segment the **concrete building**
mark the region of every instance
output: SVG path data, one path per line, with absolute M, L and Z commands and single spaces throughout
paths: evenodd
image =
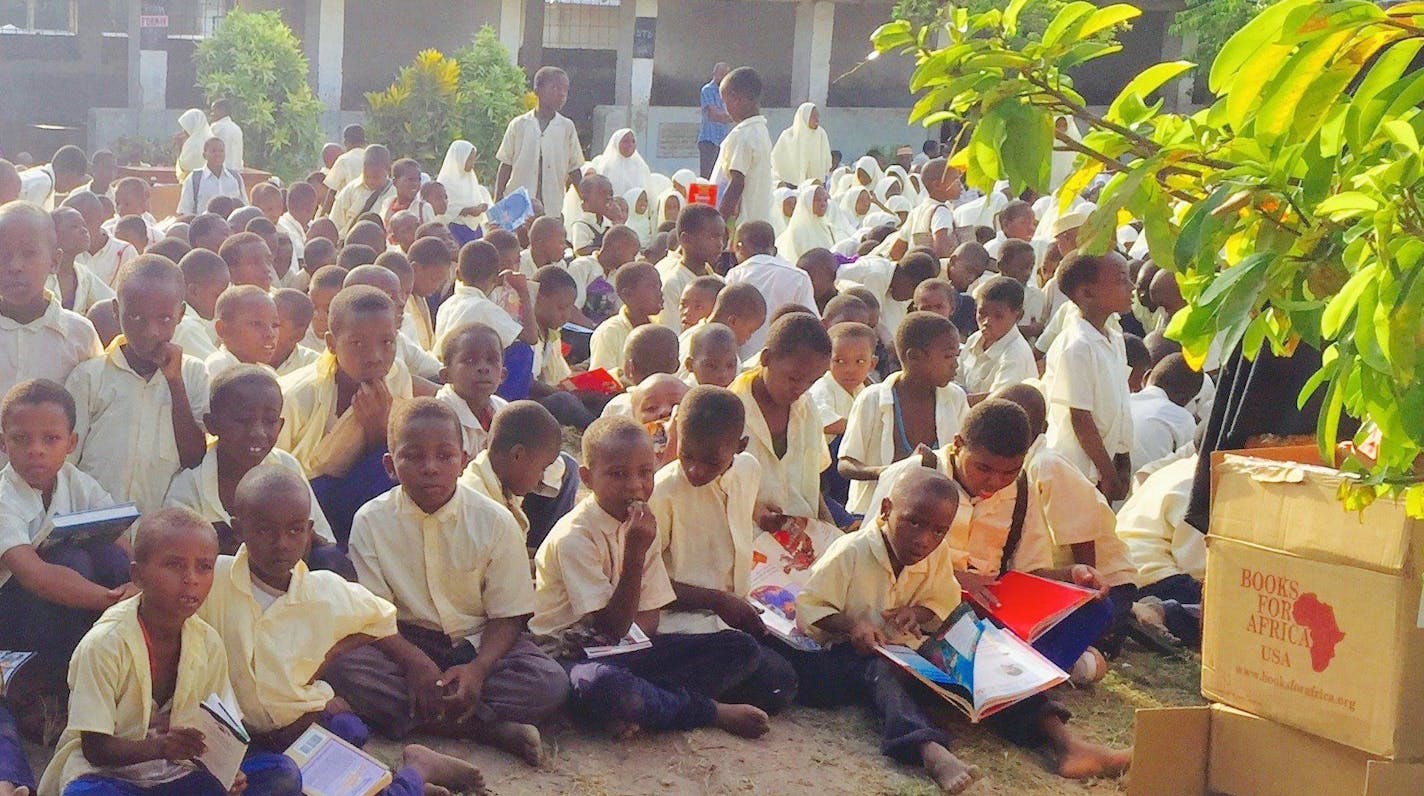
M 324 123 L 329 135 L 364 110 L 364 92 L 383 89 L 419 50 L 429 47 L 450 51 L 467 43 L 482 25 L 492 25 L 518 62 L 531 72 L 541 65 L 563 66 L 573 78 L 568 114 L 576 123 L 591 155 L 601 150 L 611 130 L 627 126 L 640 133 L 640 148 L 656 169 L 696 163 L 697 95 L 717 60 L 756 67 L 767 85 L 763 101 L 774 137 L 802 101 L 817 102 L 833 145 L 851 157 L 870 149 L 922 143 L 927 132 L 905 125 L 911 62 L 893 57 L 868 60 L 870 33 L 891 16 L 892 0 L 165 0 L 6 0 L 0 3 L 0 82 L 0 147 L 12 153 L 26 148 L 42 159 L 64 142 L 104 146 L 120 135 L 171 136 L 178 111 L 203 103 L 194 85 L 193 48 L 232 6 L 278 10 L 302 43 L 311 67 L 310 83 L 328 108 Z M 1179 46 L 1165 31 L 1180 0 L 1138 0 L 1147 12 L 1124 38 L 1124 52 L 1076 78 L 1089 101 L 1105 102 L 1141 67 L 1177 53 Z

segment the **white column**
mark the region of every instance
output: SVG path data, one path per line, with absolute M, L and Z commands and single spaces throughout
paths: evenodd
M 811 48 L 813 36 L 813 0 L 799 0 L 795 7 L 791 81 L 789 103 L 792 108 L 809 99 L 811 85 Z
M 168 54 L 166 50 L 155 50 L 141 49 L 139 55 L 139 78 L 142 101 L 141 107 L 145 110 L 160 110 L 166 108 L 166 90 L 168 67 Z
M 318 28 L 317 75 L 317 95 L 330 112 L 340 111 L 342 94 L 342 66 L 344 54 L 345 0 L 319 0 L 320 4 Z
M 649 128 L 649 110 L 654 68 L 654 58 L 633 57 L 631 69 L 631 80 L 630 125 L 638 139 L 640 149 L 653 152 L 653 137 Z M 636 17 L 645 18 L 656 18 L 658 14 L 658 0 L 636 0 Z M 655 41 L 655 48 L 659 45 Z
M 524 5 L 523 0 L 501 0 L 498 32 L 500 41 L 510 53 L 511 62 L 518 64 L 519 51 L 523 41 L 523 25 Z
M 825 0 L 818 0 L 812 4 L 811 15 L 811 32 L 807 100 L 822 108 L 826 105 L 830 76 L 830 60 L 832 48 L 835 12 L 835 3 Z

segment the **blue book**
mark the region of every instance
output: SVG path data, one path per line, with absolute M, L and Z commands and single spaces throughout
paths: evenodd
M 486 213 L 486 221 L 503 229 L 512 231 L 523 225 L 533 214 L 532 201 L 526 189 L 520 187 L 507 195 L 488 209 Z

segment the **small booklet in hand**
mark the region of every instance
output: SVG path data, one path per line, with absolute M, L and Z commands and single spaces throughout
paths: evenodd
M 392 783 L 393 778 L 389 768 L 367 753 L 343 740 L 317 724 L 312 724 L 284 753 L 295 761 L 301 770 L 304 796 L 376 796 Z
M 192 726 L 204 735 L 205 752 L 195 760 L 226 788 L 230 788 L 235 780 L 251 740 L 241 722 L 236 715 L 217 694 L 212 694 L 199 704 L 200 708 Z
M 623 385 L 603 367 L 570 375 L 567 380 L 576 390 L 607 395 L 615 395 L 623 391 Z
M 1099 596 L 1096 591 L 1071 584 L 1017 571 L 1010 571 L 985 588 L 999 600 L 999 606 L 991 607 L 976 603 L 977 608 L 1024 641 L 1034 642 L 1077 610 Z
M 653 645 L 650 639 L 635 622 L 630 627 L 627 633 L 616 644 L 584 647 L 584 652 L 587 658 L 593 659 L 623 654 L 649 648 Z
M 964 713 L 975 723 L 1022 700 L 1067 681 L 1068 675 L 1023 641 L 987 620 L 977 618 L 969 605 L 961 605 L 951 616 L 940 633 L 926 641 L 918 652 L 907 647 L 896 645 L 876 647 L 879 653 L 923 683 Z
M 52 530 L 36 544 L 37 551 L 42 553 L 63 547 L 82 546 L 95 543 L 108 544 L 118 539 L 140 515 L 134 503 L 124 503 L 118 505 L 76 512 L 55 515 L 52 524 Z

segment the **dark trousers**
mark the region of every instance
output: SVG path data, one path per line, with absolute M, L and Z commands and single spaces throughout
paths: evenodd
M 830 443 L 831 465 L 821 473 L 820 480 L 823 497 L 836 525 L 841 528 L 845 528 L 860 517 L 849 512 L 846 508 L 850 481 L 839 473 L 837 464 L 839 456 L 839 449 L 844 435 L 834 438 Z
M 723 694 L 721 701 L 732 704 L 748 704 L 758 707 L 772 716 L 789 707 L 795 700 L 799 689 L 799 680 L 793 665 L 764 639 L 759 646 L 759 655 L 755 668 L 744 682 Z
M 600 722 L 618 721 L 652 731 L 690 729 L 712 725 L 717 707 L 714 701 L 746 682 L 759 665 L 760 653 L 757 641 L 741 631 L 727 630 L 709 634 L 665 634 L 654 637 L 652 648 L 594 660 L 571 661 L 564 664 L 571 682 L 573 711 L 584 720 Z
M 698 141 L 699 159 L 699 173 L 702 178 L 707 179 L 711 177 L 720 149 L 720 144 L 708 141 Z
M 24 588 L 17 578 L 11 577 L 0 589 L 0 649 L 37 652 L 37 657 L 26 666 L 26 671 L 44 672 L 48 677 L 47 685 L 64 684 L 73 650 L 99 617 L 98 612 L 64 606 L 44 600 Z M 47 563 L 71 569 L 87 580 L 108 589 L 129 582 L 129 558 L 123 549 L 113 544 L 80 547 L 66 547 L 46 552 L 41 556 Z
M 311 487 L 339 545 L 346 547 L 355 513 L 368 502 L 393 488 L 397 483 L 386 473 L 382 459 L 387 450 L 383 447 L 364 454 L 344 477 L 318 476 L 311 480 Z
M 1131 616 L 1131 608 L 1138 598 L 1139 591 L 1135 584 L 1131 583 L 1110 587 L 1106 600 L 1113 613 L 1109 627 L 1096 642 L 1098 649 L 1110 658 L 1115 658 L 1120 652 Z
M 0 704 L 0 783 L 7 783 L 20 787 L 28 787 L 33 791 L 37 785 L 23 749 L 19 732 L 13 716 Z
M 1033 642 L 1031 646 L 1064 671 L 1070 671 L 1087 648 L 1097 643 L 1112 626 L 1115 614 L 1115 607 L 1112 599 L 1095 599 L 1079 608 Z
M 62 792 L 64 796 L 224 796 L 227 792 L 212 775 L 204 771 L 196 771 L 171 782 L 146 788 L 122 780 L 93 775 L 82 776 L 67 784 Z
M 1188 645 L 1199 646 L 1201 642 L 1201 623 L 1202 583 L 1182 572 L 1140 589 L 1138 594 L 1143 597 L 1151 596 L 1162 600 L 1165 613 L 1164 623 L 1168 631 Z

